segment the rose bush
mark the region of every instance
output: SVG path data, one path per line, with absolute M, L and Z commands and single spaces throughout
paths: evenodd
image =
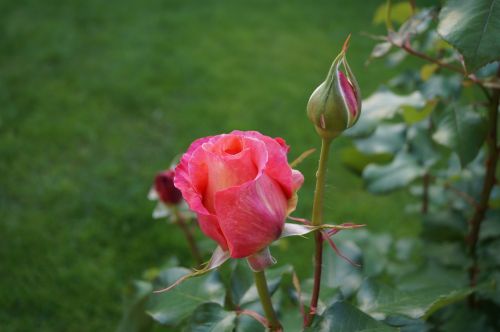
M 287 215 L 295 209 L 297 201 L 296 193 L 303 182 L 303 175 L 289 166 L 287 159 L 288 147 L 283 139 L 269 137 L 254 131 L 234 131 L 229 134 L 225 134 L 202 138 L 194 141 L 183 156 L 175 170 L 174 184 L 182 193 L 189 206 L 197 215 L 201 230 L 220 245 L 223 250 L 229 250 L 231 257 L 236 258 L 248 257 L 264 249 L 281 235 Z

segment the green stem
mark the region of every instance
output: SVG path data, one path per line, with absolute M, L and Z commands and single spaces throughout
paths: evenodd
M 199 267 L 203 262 L 203 260 L 198 247 L 196 241 L 192 232 L 185 220 L 184 217 L 176 206 L 172 207 L 174 212 L 178 226 L 180 227 L 184 234 L 189 246 L 192 255 Z
M 331 139 L 322 138 L 322 143 L 318 169 L 316 176 L 316 185 L 314 197 L 312 217 L 312 225 L 317 226 L 322 225 L 322 217 L 326 171 L 331 141 Z M 311 299 L 309 312 L 305 322 L 306 327 L 311 325 L 316 311 L 319 298 L 321 280 L 322 266 L 323 242 L 321 231 L 315 231 L 315 248 L 314 271 L 314 278 L 313 291 Z
M 322 224 L 322 213 L 323 203 L 326 172 L 330 146 L 332 140 L 323 138 L 322 141 L 321 151 L 320 156 L 318 170 L 316 174 L 316 185 L 314 197 L 312 217 L 312 225 L 317 226 Z
M 273 331 L 282 331 L 282 327 L 277 317 L 272 305 L 271 296 L 270 296 L 264 271 L 260 271 L 258 272 L 254 272 L 254 277 L 256 286 L 261 302 L 265 315 L 268 321 L 270 330 Z

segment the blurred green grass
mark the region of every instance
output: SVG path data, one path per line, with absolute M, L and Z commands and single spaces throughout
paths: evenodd
M 305 115 L 305 106 L 311 92 L 324 78 L 331 62 L 349 33 L 353 34 L 348 57 L 365 96 L 395 72 L 378 63 L 365 67 L 373 42 L 359 33 L 381 31 L 370 22 L 378 2 L 340 0 L 308 2 L 232 1 L 85 1 L 30 0 L 21 2 L 0 2 L 0 325 L 2 331 L 108 331 L 114 329 L 121 314 L 121 292 L 128 280 L 140 277 L 143 270 L 161 263 L 173 255 L 178 255 L 183 265 L 190 266 L 191 262 L 180 232 L 151 219 L 152 203 L 145 198 L 154 174 L 165 167 L 197 137 L 240 129 L 258 130 L 270 136 L 282 136 L 292 146 L 291 159 L 310 147 L 318 147 L 319 141 Z M 367 223 L 370 230 L 378 232 L 387 231 L 400 236 L 414 235 L 418 230 L 418 224 L 403 214 L 402 206 L 408 200 L 404 194 L 376 198 L 364 192 L 360 180 L 339 165 L 338 151 L 349 143 L 345 138 L 334 142 L 329 174 L 327 219 L 335 222 L 352 221 Z M 275 248 L 274 252 L 280 261 L 296 263 L 300 276 L 309 276 L 312 242 L 294 238 L 288 245 Z M 317 153 L 299 166 L 306 178 L 296 216 L 307 217 L 311 204 Z

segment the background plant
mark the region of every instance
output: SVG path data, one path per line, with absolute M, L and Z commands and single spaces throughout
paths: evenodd
M 355 264 L 341 261 L 331 253 L 324 258 L 326 286 L 318 307 L 319 314 L 309 329 L 315 331 L 407 330 L 416 331 L 493 331 L 499 328 L 495 312 L 499 310 L 498 295 L 495 287 L 499 266 L 495 255 L 500 235 L 495 201 L 496 181 L 495 176 L 498 154 L 497 121 L 500 82 L 498 64 L 486 65 L 498 59 L 500 54 L 495 47 L 483 47 L 481 40 L 489 40 L 491 31 L 481 25 L 480 39 L 471 39 L 470 44 L 454 44 L 453 38 L 462 43 L 460 36 L 451 38 L 446 32 L 474 34 L 478 24 L 464 20 L 449 28 L 449 15 L 458 11 L 469 17 L 476 17 L 482 22 L 488 22 L 491 12 L 452 1 L 441 10 L 434 8 L 416 9 L 411 2 L 395 4 L 400 14 L 394 18 L 402 23 L 395 29 L 393 22 L 393 5 L 389 2 L 378 10 L 384 13 L 388 33 L 374 49 L 372 58 L 387 56 L 392 66 L 409 54 L 426 61 L 422 67 L 408 71 L 390 81 L 389 86 L 366 98 L 360 122 L 348 133 L 355 138 L 353 147 L 343 150 L 343 160 L 346 166 L 362 175 L 368 190 L 374 193 L 387 193 L 405 187 L 420 200 L 417 205 L 408 205 L 407 212 L 422 216 L 423 226 L 421 240 L 397 240 L 388 235 L 374 235 L 367 232 L 353 233 L 340 245 Z M 282 278 L 275 299 L 286 329 L 297 330 L 297 306 L 303 314 L 308 308 L 304 305 L 312 293 L 312 279 L 300 281 L 289 266 L 290 282 Z M 215 320 L 204 311 L 198 313 L 207 319 L 199 324 L 223 324 L 227 330 L 249 328 L 240 322 L 241 307 L 228 308 L 219 310 Z M 436 29 L 453 44 L 448 44 L 436 33 Z M 467 47 L 459 54 L 453 47 Z M 260 311 L 255 307 L 242 310 Z M 355 263 L 364 263 L 360 270 Z M 477 49 L 471 55 L 468 48 Z M 460 24 L 473 24 L 464 28 Z

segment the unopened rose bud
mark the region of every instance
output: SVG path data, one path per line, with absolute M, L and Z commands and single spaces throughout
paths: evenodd
M 346 54 L 349 37 L 345 43 L 343 49 L 333 62 L 326 79 L 312 94 L 307 105 L 307 113 L 309 118 L 313 123 L 318 133 L 322 138 L 333 139 L 347 129 L 351 127 L 355 124 L 359 117 L 361 109 L 361 101 L 360 90 L 356 80 L 346 60 Z
M 160 173 L 156 176 L 154 184 L 154 188 L 158 196 L 159 200 L 165 204 L 170 205 L 175 205 L 181 202 L 182 198 L 182 194 L 174 185 L 174 181 L 173 181 L 175 173 L 173 170 L 168 170 Z

